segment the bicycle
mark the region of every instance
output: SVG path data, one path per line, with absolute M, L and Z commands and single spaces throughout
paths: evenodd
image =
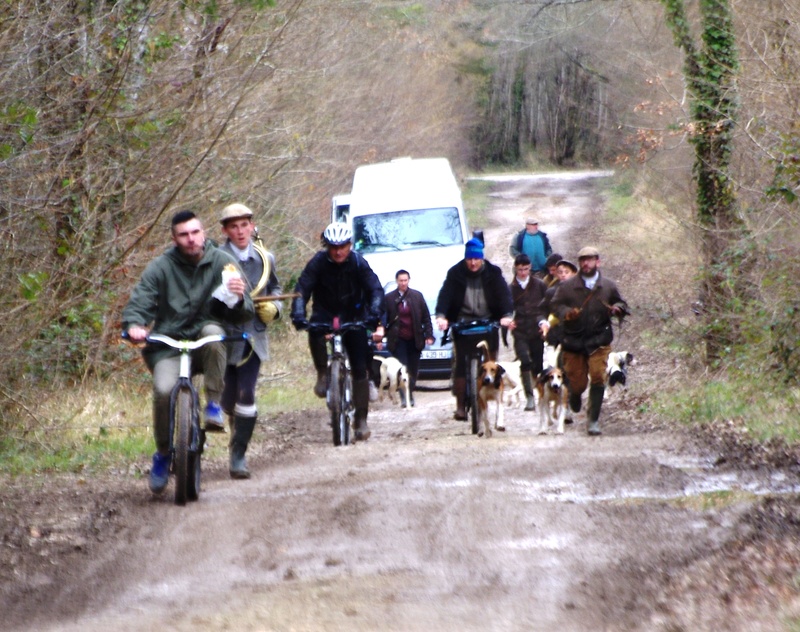
M 209 343 L 242 340 L 247 340 L 247 333 L 242 333 L 228 336 L 219 334 L 208 335 L 196 340 L 177 340 L 163 334 L 149 334 L 144 341 L 150 344 L 162 344 L 180 351 L 180 366 L 178 379 L 170 394 L 169 432 L 170 442 L 171 470 L 175 477 L 175 504 L 183 506 L 187 500 L 195 501 L 199 498 L 201 483 L 201 458 L 206 442 L 205 432 L 200 423 L 200 411 L 199 394 L 192 381 L 191 360 L 191 352 Z M 127 332 L 123 332 L 122 337 L 128 339 Z
M 350 362 L 343 341 L 344 333 L 355 330 L 367 330 L 363 322 L 342 323 L 338 317 L 334 317 L 332 324 L 318 323 L 308 323 L 308 329 L 312 332 L 320 332 L 324 334 L 328 343 L 327 388 L 326 401 L 331 417 L 332 436 L 334 446 L 348 445 L 350 441 L 350 432 L 355 413 L 352 378 Z
M 478 398 L 478 381 L 482 365 L 488 358 L 485 350 L 481 347 L 472 347 L 467 361 L 466 374 L 465 411 L 471 422 L 471 434 L 478 434 L 480 424 Z M 457 322 L 450 324 L 450 328 L 457 337 L 467 337 L 474 336 L 483 339 L 487 339 L 488 334 L 500 327 L 498 322 L 486 319 Z M 453 360 L 454 365 L 456 360 L 454 353 Z M 456 340 L 456 354 L 458 342 Z

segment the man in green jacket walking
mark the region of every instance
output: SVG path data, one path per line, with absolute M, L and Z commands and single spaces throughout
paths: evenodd
M 589 435 L 601 435 L 599 418 L 605 390 L 607 362 L 613 338 L 612 316 L 622 319 L 630 313 L 627 305 L 613 280 L 600 274 L 600 252 L 595 247 L 585 247 L 578 252 L 580 273 L 558 284 L 550 305 L 552 311 L 564 325 L 562 343 L 562 359 L 569 386 L 569 404 L 573 413 L 581 412 L 582 396 L 588 384 L 589 388 L 587 417 L 588 421 L 587 431 Z
M 202 223 L 192 211 L 180 211 L 173 216 L 171 232 L 173 247 L 150 263 L 133 291 L 122 315 L 122 325 L 132 342 L 143 342 L 150 333 L 160 333 L 176 339 L 197 339 L 206 335 L 225 334 L 223 322 L 242 323 L 255 317 L 254 307 L 241 275 L 228 281 L 227 290 L 238 299 L 231 306 L 211 296 L 222 283 L 222 270 L 229 264 L 239 269 L 233 257 L 206 240 Z M 177 351 L 163 346 L 146 346 L 142 352 L 145 361 L 153 376 L 153 414 L 156 449 L 150 475 L 150 490 L 160 494 L 167 486 L 170 462 L 169 445 L 169 403 L 170 393 L 179 376 L 179 356 Z M 194 371 L 203 373 L 207 404 L 205 411 L 206 426 L 224 424 L 219 404 L 226 366 L 226 353 L 224 342 L 207 344 L 195 352 L 193 363 Z

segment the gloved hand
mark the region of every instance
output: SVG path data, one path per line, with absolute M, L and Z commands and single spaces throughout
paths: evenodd
M 308 321 L 305 319 L 299 319 L 293 318 L 292 323 L 296 330 L 300 331 L 304 330 L 308 328 Z
M 263 301 L 255 304 L 255 309 L 258 317 L 262 322 L 266 324 L 271 322 L 279 317 L 279 311 L 277 306 L 274 301 Z
M 623 304 L 616 304 L 611 306 L 610 310 L 611 314 L 620 318 L 630 315 L 630 313 Z
M 579 318 L 581 314 L 581 308 L 574 307 L 566 313 L 564 319 L 568 322 L 573 321 Z

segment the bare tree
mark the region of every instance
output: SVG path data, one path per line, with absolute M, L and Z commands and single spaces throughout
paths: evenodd
M 0 248 L 6 273 L 0 280 L 0 312 L 7 322 L 24 322 L 23 337 L 12 327 L 0 329 L 0 421 L 16 418 L 17 410 L 32 410 L 36 391 L 117 370 L 130 354 L 120 350 L 116 338 L 119 311 L 144 264 L 168 245 L 168 219 L 173 211 L 190 206 L 200 211 L 213 238 L 220 238 L 215 220 L 216 210 L 233 200 L 250 203 L 270 248 L 277 253 L 286 285 L 314 249 L 329 212 L 331 195 L 346 189 L 357 164 L 409 154 L 449 156 L 457 166 L 470 160 L 471 84 L 452 62 L 451 45 L 460 46 L 453 30 L 458 16 L 436 1 L 416 8 L 370 5 L 350 0 L 291 0 L 272 7 L 265 0 L 212 0 L 97 3 L 21 1 L 1 9 L 4 27 L 0 35 L 0 178 Z

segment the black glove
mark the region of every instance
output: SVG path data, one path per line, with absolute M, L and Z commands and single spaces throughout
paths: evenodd
M 292 323 L 296 330 L 299 331 L 306 330 L 308 327 L 308 321 L 305 319 L 292 319 Z

